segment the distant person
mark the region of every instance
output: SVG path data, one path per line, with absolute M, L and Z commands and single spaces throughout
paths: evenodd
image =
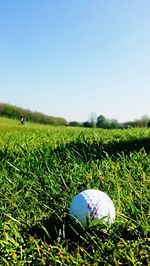
M 24 125 L 25 121 L 25 120 L 24 116 L 21 116 L 20 119 L 20 124 L 23 125 Z

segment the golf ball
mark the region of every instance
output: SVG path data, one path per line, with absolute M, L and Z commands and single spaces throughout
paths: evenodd
M 69 211 L 71 219 L 76 221 L 84 227 L 87 227 L 90 222 L 101 219 L 102 224 L 103 223 L 112 223 L 115 219 L 115 208 L 113 203 L 109 196 L 105 193 L 101 191 L 94 189 L 89 189 L 81 192 L 75 196 L 71 203 Z

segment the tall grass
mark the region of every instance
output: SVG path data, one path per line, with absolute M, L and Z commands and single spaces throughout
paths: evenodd
M 0 265 L 100 265 L 150 265 L 150 166 L 149 147 L 150 131 L 141 129 L 131 130 L 114 130 L 110 131 L 104 130 L 78 129 L 47 127 L 38 128 L 31 124 L 26 127 L 0 127 L 0 203 Z M 97 188 L 107 193 L 113 200 L 116 210 L 116 220 L 112 226 L 97 226 L 81 232 L 76 231 L 70 222 L 68 215 L 68 210 L 70 202 L 75 195 L 86 188 Z

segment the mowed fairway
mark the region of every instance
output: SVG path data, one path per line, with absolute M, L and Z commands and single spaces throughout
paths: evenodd
M 150 129 L 109 130 L 43 126 L 30 123 L 20 127 L 17 121 L 1 119 L 0 124 L 0 265 L 64 265 L 80 265 L 84 266 L 97 265 L 150 265 L 150 148 Z M 99 225 L 79 233 L 71 226 L 68 214 L 68 209 L 71 201 L 76 194 L 87 188 L 94 188 L 99 189 L 107 193 L 113 201 L 116 209 L 116 221 L 110 226 Z

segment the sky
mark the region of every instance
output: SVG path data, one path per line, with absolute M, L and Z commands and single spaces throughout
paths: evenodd
M 137 119 L 146 114 L 150 117 L 150 0 L 54 0 L 0 0 L 0 102 L 12 104 L 33 111 L 38 111 L 51 116 L 62 117 L 69 121 L 88 121 L 92 115 L 96 116 L 103 115 L 108 118 L 114 118 L 121 122 Z

